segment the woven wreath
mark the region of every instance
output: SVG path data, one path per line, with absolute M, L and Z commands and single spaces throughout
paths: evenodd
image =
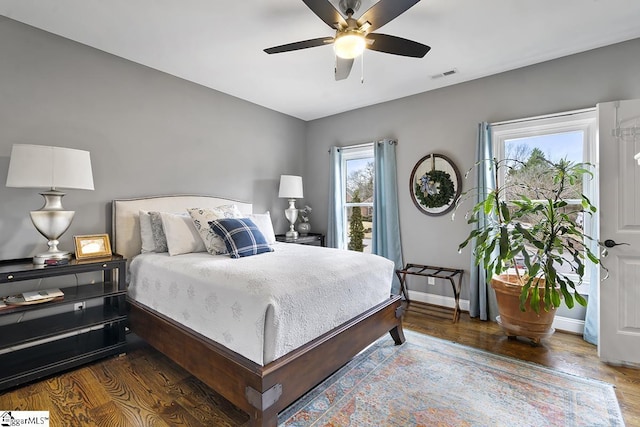
M 420 204 L 428 208 L 439 208 L 450 204 L 455 194 L 454 184 L 449 173 L 439 170 L 433 170 L 425 173 L 415 185 L 415 195 Z

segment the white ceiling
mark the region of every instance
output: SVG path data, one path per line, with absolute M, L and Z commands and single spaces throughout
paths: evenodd
M 361 83 L 361 65 L 357 59 L 348 80 L 336 82 L 333 75 L 334 55 L 332 47 L 326 46 L 273 55 L 264 54 L 263 48 L 335 34 L 300 0 L 38 0 L 0 0 L 0 14 L 127 59 L 304 120 L 310 120 L 398 98 L 635 38 L 640 37 L 640 0 L 423 0 L 393 21 L 375 31 L 410 39 L 431 46 L 432 50 L 423 59 L 407 58 L 366 50 L 364 57 L 364 83 Z M 430 77 L 455 68 L 459 74 L 437 79 Z M 373 4 L 375 0 L 364 0 L 356 18 Z M 330 0 L 336 6 L 339 0 Z

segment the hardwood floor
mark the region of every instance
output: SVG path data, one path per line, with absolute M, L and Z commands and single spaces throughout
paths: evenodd
M 0 410 L 50 410 L 51 426 L 208 426 L 242 426 L 247 422 L 248 416 L 227 402 L 195 378 L 144 343 L 137 341 L 126 355 L 101 361 L 63 374 L 0 394 Z M 595 347 L 584 342 L 581 337 L 558 332 L 538 347 L 531 346 L 527 341 L 508 340 L 495 323 L 478 321 L 463 313 L 459 323 L 451 324 L 452 311 L 413 302 L 405 317 L 405 328 L 493 352 L 540 364 L 575 375 L 602 380 L 614 384 L 627 427 L 640 425 L 640 369 L 607 366 L 599 362 Z

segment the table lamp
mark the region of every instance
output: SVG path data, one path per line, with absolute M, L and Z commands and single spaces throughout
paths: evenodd
M 302 177 L 290 175 L 281 175 L 280 181 L 279 194 L 279 198 L 288 198 L 289 206 L 285 211 L 285 215 L 290 224 L 290 228 L 285 235 L 287 239 L 298 239 L 298 233 L 295 229 L 294 225 L 298 216 L 298 210 L 295 206 L 296 199 L 303 197 L 303 188 Z
M 30 212 L 31 219 L 35 227 L 42 235 L 48 239 L 48 251 L 34 256 L 33 263 L 37 265 L 46 264 L 48 260 L 58 261 L 71 259 L 72 253 L 58 249 L 59 239 L 69 227 L 76 212 L 64 210 L 62 203 L 62 198 L 65 194 L 58 188 L 94 190 L 90 155 L 87 151 L 58 147 L 22 144 L 13 144 L 6 183 L 6 187 L 27 188 L 43 188 L 48 190 L 41 193 L 45 203 L 41 209 Z

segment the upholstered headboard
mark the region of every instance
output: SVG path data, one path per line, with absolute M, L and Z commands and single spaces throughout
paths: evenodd
M 140 253 L 142 244 L 140 233 L 139 216 L 139 211 L 156 211 L 176 213 L 185 211 L 189 208 L 212 208 L 224 205 L 233 204 L 237 205 L 240 211 L 247 214 L 252 213 L 252 204 L 229 199 L 208 196 L 190 195 L 173 195 L 169 196 L 153 196 L 141 198 L 114 200 L 112 206 L 112 245 L 115 252 L 122 255 L 129 260 L 134 256 Z

